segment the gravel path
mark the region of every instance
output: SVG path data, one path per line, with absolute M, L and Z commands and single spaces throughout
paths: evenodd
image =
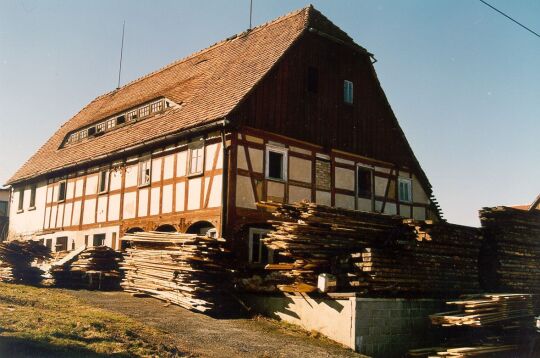
M 161 301 L 150 298 L 137 298 L 123 292 L 74 291 L 66 290 L 66 292 L 100 308 L 118 312 L 169 333 L 177 347 L 182 351 L 196 357 L 340 357 L 364 357 L 325 338 L 312 338 L 305 331 L 297 329 L 266 319 L 215 319 L 202 314 L 192 312 L 173 305 L 166 306 Z

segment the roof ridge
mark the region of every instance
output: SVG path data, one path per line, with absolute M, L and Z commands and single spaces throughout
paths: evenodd
M 110 95 L 133 84 L 155 75 L 181 63 L 185 62 L 204 53 L 217 48 L 228 42 L 233 40 L 245 34 L 249 34 L 260 30 L 269 26 L 274 25 L 289 18 L 297 15 L 305 11 L 304 25 L 307 25 L 309 17 L 308 13 L 310 9 L 314 9 L 312 4 L 303 8 L 292 11 L 253 28 L 230 36 L 207 47 L 176 60 L 158 69 L 148 73 L 131 81 L 116 89 L 100 95 L 90 102 L 85 108 L 92 103 L 102 98 Z

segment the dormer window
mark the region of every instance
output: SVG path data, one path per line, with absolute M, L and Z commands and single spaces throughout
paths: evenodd
M 119 126 L 142 119 L 151 115 L 162 112 L 166 109 L 170 108 L 179 107 L 179 105 L 167 99 L 160 99 L 129 110 L 123 113 L 115 115 L 98 123 L 69 134 L 65 140 L 64 145 L 78 142 L 88 137 L 92 137 L 100 135 Z

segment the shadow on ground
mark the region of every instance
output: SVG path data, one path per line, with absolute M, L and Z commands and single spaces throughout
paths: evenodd
M 116 356 L 120 357 L 124 356 L 127 357 L 127 355 L 117 354 L 119 355 L 109 354 L 99 354 L 83 348 L 69 348 L 57 346 L 47 341 L 5 336 L 0 336 L 0 357 L 20 358 L 24 357 L 41 358 L 56 358 L 81 357 L 96 358 Z

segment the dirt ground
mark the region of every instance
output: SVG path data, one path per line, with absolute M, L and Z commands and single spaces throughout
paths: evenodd
M 215 319 L 202 314 L 192 312 L 177 306 L 167 305 L 157 299 L 135 297 L 123 292 L 72 291 L 66 290 L 65 292 L 75 296 L 95 306 L 120 313 L 169 333 L 175 344 L 183 352 L 195 357 L 338 357 L 364 357 L 323 337 L 313 337 L 301 329 L 297 329 L 292 326 L 266 319 Z

